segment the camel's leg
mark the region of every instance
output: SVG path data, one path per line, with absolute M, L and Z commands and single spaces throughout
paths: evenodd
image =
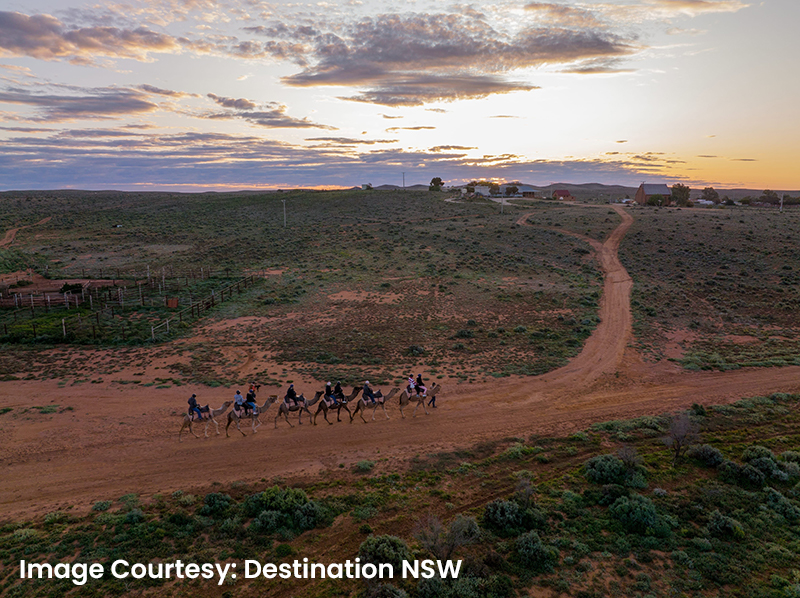
M 182 442 L 182 438 L 181 437 L 183 430 L 187 427 L 187 423 L 185 419 L 179 431 L 179 442 Z
M 226 432 L 226 437 L 229 437 L 228 429 L 231 424 L 232 420 L 229 414 L 226 426 L 225 428 Z
M 360 407 L 359 414 L 359 415 L 364 423 L 367 423 L 366 419 L 364 418 L 364 414 L 366 410 L 366 403 L 362 409 L 360 403 L 359 405 L 359 409 Z
M 381 406 L 383 410 L 384 414 L 385 415 L 387 420 L 390 419 L 387 412 L 385 408 L 385 403 L 382 403 Z
M 215 418 L 213 418 L 210 420 L 214 423 L 216 431 L 216 435 L 220 435 L 219 429 L 219 425 Z
M 358 414 L 360 408 L 360 404 L 357 404 L 356 407 L 352 413 L 350 413 L 350 423 L 352 423 L 356 414 Z
M 372 421 L 375 421 L 375 415 L 377 408 L 379 405 L 380 404 L 376 402 L 376 403 L 373 408 Z
M 416 411 L 418 408 L 420 404 L 419 401 L 418 401 L 412 414 L 412 417 L 415 417 Z
M 312 419 L 312 423 L 315 427 L 317 425 L 316 422 L 316 418 L 319 413 L 322 409 L 322 405 L 321 403 L 317 410 L 314 414 Z
M 189 431 L 197 438 L 199 438 L 199 436 L 194 432 L 192 424 L 192 420 L 190 418 L 189 423 Z
M 426 415 L 430 415 L 430 414 L 427 410 L 425 398 L 423 397 L 422 401 L 421 399 L 421 404 L 426 414 Z
M 242 433 L 242 435 L 246 437 L 246 434 L 242 431 L 240 427 L 241 420 L 242 419 L 237 416 L 236 418 L 235 416 L 236 425 L 237 429 Z
M 328 410 L 327 408 L 323 410 L 323 414 L 326 421 L 329 425 L 332 425 L 332 422 L 329 421 L 327 417 Z

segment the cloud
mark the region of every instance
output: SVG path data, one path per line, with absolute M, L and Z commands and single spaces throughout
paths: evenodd
M 459 151 L 467 151 L 477 149 L 476 147 L 461 146 L 455 145 L 443 145 L 439 146 L 436 146 L 429 149 L 430 152 L 438 153 L 442 152 Z
M 136 87 L 136 89 L 143 91 L 149 94 L 165 96 L 176 98 L 187 97 L 198 97 L 197 94 L 191 94 L 183 92 L 159 88 L 148 84 L 144 84 Z
M 669 14 L 676 14 L 689 16 L 693 17 L 704 13 L 727 12 L 736 12 L 749 6 L 749 5 L 738 0 L 644 0 L 644 4 L 658 11 Z
M 55 17 L 48 15 L 27 15 L 17 12 L 1 11 L 0 16 L 0 54 L 12 56 L 27 56 L 44 60 L 66 59 L 77 63 L 92 63 L 99 56 L 145 60 L 150 52 L 175 52 L 181 50 L 181 43 L 171 36 L 155 32 L 144 27 L 125 29 L 114 27 L 93 27 L 67 28 Z
M 523 118 L 523 117 L 512 115 L 491 115 L 493 116 L 489 116 L 489 118 L 504 119 L 518 119 Z
M 393 115 L 381 114 L 381 116 L 385 119 L 400 119 L 405 118 L 401 115 Z
M 551 26 L 556 25 L 565 27 L 580 28 L 588 28 L 605 27 L 605 24 L 599 20 L 596 14 L 586 9 L 572 7 L 561 4 L 535 2 L 525 6 L 526 11 L 547 24 Z
M 225 106 L 237 109 L 227 112 L 205 113 L 193 114 L 201 118 L 223 120 L 241 119 L 253 125 L 270 128 L 313 128 L 329 130 L 338 130 L 332 126 L 316 123 L 306 118 L 300 119 L 292 117 L 286 114 L 287 109 L 286 105 L 273 102 L 267 104 L 259 110 L 254 109 L 258 106 L 248 100 L 234 100 L 230 98 L 219 98 L 215 100 Z M 242 102 L 241 106 L 233 105 Z M 227 106 L 224 102 L 229 101 Z
M 391 127 L 386 129 L 387 132 L 393 132 L 401 130 L 419 131 L 420 130 L 434 130 L 437 128 L 433 126 L 413 126 L 411 127 Z
M 469 157 L 460 146 L 439 146 L 427 151 L 364 147 L 365 151 L 356 151 L 357 146 L 345 144 L 337 147 L 334 138 L 320 146 L 306 146 L 266 139 L 262 136 L 194 132 L 167 134 L 157 131 L 131 136 L 109 136 L 104 129 L 64 131 L 45 137 L 21 136 L 0 140 L 0 189 L 22 189 L 71 187 L 102 189 L 168 188 L 174 186 L 196 189 L 259 186 L 335 185 L 352 186 L 365 177 L 372 180 L 396 180 L 400 169 L 415 172 L 419 182 L 427 182 L 433 176 L 456 180 L 502 177 L 512 180 L 541 181 L 601 182 L 636 186 L 642 179 L 663 176 L 678 180 L 684 172 L 675 156 L 658 154 L 628 155 L 579 160 L 530 160 L 513 153 Z
M 93 119 L 116 118 L 126 115 L 153 112 L 159 107 L 147 99 L 147 95 L 137 89 L 108 87 L 95 89 L 81 95 L 36 94 L 20 89 L 8 89 L 0 92 L 0 102 L 30 106 L 37 110 L 38 114 L 33 120 L 40 120 L 56 122 L 80 119 Z
M 618 140 L 614 143 L 621 144 L 626 143 L 629 141 L 627 140 Z
M 327 86 L 353 86 L 362 88 L 359 93 L 344 99 L 393 106 L 415 106 L 437 101 L 481 98 L 494 94 L 537 89 L 536 85 L 507 79 L 507 74 L 515 70 L 554 64 L 578 64 L 591 60 L 610 60 L 630 55 L 640 50 L 633 39 L 610 32 L 603 27 L 589 27 L 587 18 L 580 30 L 559 25 L 526 27 L 512 37 L 496 31 L 486 23 L 458 14 L 389 14 L 360 20 L 341 27 L 337 32 L 318 35 L 308 42 L 312 48 L 306 58 L 310 64 L 301 71 L 283 78 L 282 83 L 298 87 Z
M 218 96 L 212 93 L 208 93 L 207 96 L 223 107 L 245 110 L 253 109 L 257 107 L 256 103 L 250 100 L 243 98 L 236 99 L 232 98 Z
M 396 143 L 398 139 L 378 139 L 374 140 L 366 139 L 361 139 L 338 137 L 314 137 L 312 138 L 306 138 L 305 141 L 315 141 L 324 142 L 325 144 L 345 146 L 356 145 L 364 145 L 387 144 Z
M 523 82 L 508 81 L 502 77 L 490 75 L 467 75 L 441 76 L 424 74 L 396 78 L 392 81 L 388 81 L 378 88 L 363 91 L 356 95 L 342 98 L 346 100 L 391 106 L 419 106 L 436 101 L 453 101 L 463 99 L 478 99 L 497 94 L 503 94 L 518 91 L 530 91 L 540 88 Z

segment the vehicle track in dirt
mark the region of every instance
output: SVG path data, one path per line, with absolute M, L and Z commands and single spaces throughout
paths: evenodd
M 0 248 L 10 246 L 14 241 L 19 231 L 36 226 L 40 225 L 45 224 L 51 220 L 53 216 L 50 216 L 43 219 L 38 222 L 33 224 L 9 229 L 4 235 L 3 239 L 0 239 Z
M 0 516 L 23 516 L 118 497 L 131 491 L 145 495 L 176 490 L 208 492 L 212 482 L 254 481 L 279 476 L 289 480 L 337 472 L 339 463 L 348 465 L 363 459 L 389 458 L 379 468 L 401 466 L 416 455 L 470 447 L 482 441 L 535 434 L 560 435 L 583 429 L 592 422 L 669 412 L 700 402 L 708 405 L 731 402 L 745 396 L 796 391 L 800 386 L 800 366 L 777 369 L 744 369 L 727 372 L 689 372 L 671 363 L 645 364 L 629 345 L 631 338 L 630 294 L 633 283 L 618 259 L 618 246 L 634 219 L 621 207 L 614 208 L 623 221 L 603 243 L 563 230 L 590 243 L 605 277 L 599 312 L 601 321 L 578 356 L 565 366 L 536 378 L 509 378 L 483 384 L 446 384 L 430 416 L 418 409 L 417 417 L 401 419 L 396 403 L 387 407 L 393 419 L 386 421 L 379 410 L 375 422 L 327 425 L 272 428 L 275 406 L 266 412 L 260 433 L 243 438 L 237 432 L 226 440 L 224 433 L 225 415 L 220 418 L 223 436 L 177 443 L 180 420 L 176 415 L 192 391 L 216 407 L 234 391 L 185 388 L 158 389 L 108 384 L 61 388 L 55 382 L 16 381 L 0 383 L 0 405 L 20 410 L 27 406 L 55 403 L 75 410 L 46 416 L 9 418 L 9 413 L 0 418 Z M 526 226 L 527 214 L 517 221 Z

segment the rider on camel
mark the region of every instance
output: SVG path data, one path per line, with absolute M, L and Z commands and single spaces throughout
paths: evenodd
M 410 374 L 408 380 L 408 385 L 406 390 L 409 397 L 410 398 L 414 391 L 416 383 L 413 374 Z
M 246 396 L 245 408 L 246 410 L 248 406 L 254 414 L 257 408 L 256 405 L 256 390 L 255 385 L 251 385 L 251 386 Z
M 192 394 L 192 395 L 188 401 L 189 407 L 190 407 L 189 412 L 190 417 L 193 417 L 193 414 L 196 413 L 199 420 L 203 420 L 204 418 L 201 410 L 197 403 L 196 398 L 196 394 Z
M 297 403 L 297 394 L 294 388 L 294 384 L 290 384 L 286 394 L 284 398 L 284 402 L 289 406 L 295 406 Z
M 422 395 L 420 396 L 426 397 L 427 389 L 424 384 L 421 374 L 418 374 L 415 385 L 415 389 L 418 396 Z
M 244 410 L 245 414 L 246 414 L 245 398 L 241 395 L 241 391 L 237 390 L 234 397 L 234 410 L 237 411 Z
M 333 395 L 338 401 L 345 402 L 344 392 L 342 388 L 341 384 L 338 380 L 333 391 Z
M 376 403 L 375 396 L 369 381 L 367 379 L 363 387 L 363 395 L 365 399 L 369 399 L 373 405 Z
M 327 382 L 324 392 L 324 400 L 328 403 L 334 406 L 338 406 L 338 402 L 332 387 L 331 382 Z

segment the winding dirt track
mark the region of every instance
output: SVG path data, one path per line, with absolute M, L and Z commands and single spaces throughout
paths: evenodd
M 7 247 L 11 245 L 14 241 L 19 231 L 35 226 L 41 225 L 46 223 L 50 221 L 53 217 L 47 217 L 36 223 L 16 228 L 9 229 L 4 235 L 3 239 L 0 239 L 0 247 Z
M 207 491 L 211 482 L 254 481 L 275 476 L 298 477 L 338 470 L 338 463 L 351 463 L 365 458 L 386 457 L 399 462 L 419 454 L 472 446 L 483 440 L 537 434 L 565 434 L 585 427 L 591 422 L 653 414 L 687 407 L 695 402 L 710 404 L 729 402 L 741 397 L 800 389 L 800 368 L 738 370 L 731 372 L 687 372 L 675 366 L 644 364 L 628 345 L 631 338 L 630 294 L 633 283 L 617 257 L 619 244 L 634 219 L 617 206 L 622 222 L 604 243 L 581 237 L 591 244 L 606 278 L 599 313 L 602 320 L 578 356 L 566 366 L 537 378 L 507 379 L 489 384 L 446 386 L 435 411 L 402 420 L 396 406 L 387 407 L 393 419 L 387 422 L 379 411 L 375 422 L 310 426 L 273 429 L 274 406 L 264 417 L 265 424 L 257 435 L 223 437 L 177 443 L 178 418 L 171 414 L 182 407 L 189 389 L 177 391 L 102 384 L 59 389 L 55 382 L 7 382 L 0 384 L 0 407 L 21 407 L 54 403 L 74 407 L 74 411 L 43 417 L 0 419 L 0 516 L 38 513 L 71 505 L 82 505 L 132 492 L 146 494 L 177 489 Z M 527 214 L 517 222 L 525 225 Z

